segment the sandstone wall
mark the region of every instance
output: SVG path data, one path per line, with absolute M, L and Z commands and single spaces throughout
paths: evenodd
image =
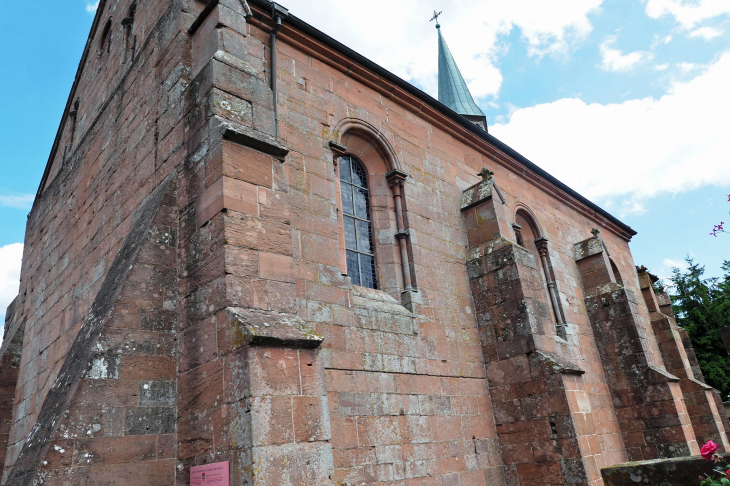
M 119 248 L 130 229 L 132 212 L 182 159 L 182 131 L 180 110 L 187 71 L 183 61 L 185 39 L 179 29 L 182 6 L 181 2 L 137 1 L 134 30 L 137 39 L 135 59 L 123 62 L 121 19 L 127 16 L 132 0 L 100 2 L 100 24 L 90 41 L 90 50 L 70 103 L 80 99 L 75 129 L 66 113 L 64 127 L 50 163 L 49 177 L 28 219 L 18 308 L 26 324 L 9 449 L 5 463 L 4 478 L 8 475 L 56 377 Z M 103 25 L 112 17 L 112 45 L 109 54 L 100 45 Z
M 176 343 L 147 374 L 140 371 L 129 380 L 174 383 L 175 399 L 165 398 L 165 407 L 176 408 L 174 429 L 157 427 L 148 434 L 134 434 L 126 425 L 127 416 L 150 425 L 154 417 L 130 410 L 145 407 L 130 396 L 118 397 L 126 419 L 115 429 L 92 430 L 91 437 L 119 437 L 142 449 L 123 461 L 168 464 L 176 457 L 176 484 L 187 485 L 189 466 L 224 460 L 232 462 L 231 484 L 279 484 L 285 475 L 314 484 L 517 484 L 543 484 L 548 463 L 566 471 L 550 442 L 560 432 L 568 456 L 586 472 L 571 477 L 574 484 L 602 484 L 599 469 L 628 459 L 587 311 L 574 248 L 597 225 L 627 288 L 640 293 L 626 231 L 418 99 L 286 22 L 279 31 L 277 48 L 278 140 L 275 133 L 270 64 L 270 12 L 251 1 L 252 16 L 242 1 L 198 2 L 138 0 L 133 32 L 137 37 L 134 59 L 125 47 L 121 19 L 129 14 L 130 0 L 101 2 L 97 28 L 69 106 L 80 100 L 76 115 L 67 114 L 45 184 L 28 222 L 19 307 L 26 326 L 4 477 L 8 475 L 125 237 L 131 231 L 131 213 L 175 168 L 176 172 L 177 252 L 172 325 L 157 331 L 144 328 L 147 302 L 133 302 L 134 313 L 124 320 L 123 340 L 143 331 L 167 332 Z M 566 325 L 566 340 L 556 337 L 552 319 L 543 315 L 539 335 L 544 349 L 575 373 L 546 377 L 536 356 L 530 357 L 535 377 L 504 365 L 503 374 L 515 379 L 507 383 L 485 372 L 493 357 L 486 353 L 466 264 L 471 243 L 461 205 L 462 192 L 479 181 L 478 172 L 486 165 L 493 171 L 503 197 L 505 222 L 512 223 L 518 208 L 531 214 L 549 245 L 549 256 Z M 379 290 L 355 288 L 344 274 L 337 154 L 344 152 L 359 158 L 369 171 Z M 550 430 L 547 409 L 535 429 L 510 425 L 529 423 L 542 399 L 532 397 L 533 379 L 560 392 L 560 431 Z M 62 446 L 70 458 L 50 463 L 59 483 L 78 466 L 89 445 L 75 438 Z M 652 365 L 663 366 L 645 306 L 637 306 L 643 349 Z M 270 323 L 295 323 L 298 338 L 279 334 L 256 340 L 249 332 L 258 318 Z M 542 301 L 540 266 L 535 261 L 522 267 L 530 296 Z M 391 176 L 394 170 L 405 173 L 402 223 L 398 222 Z M 498 303 L 525 300 L 505 288 L 487 297 Z M 112 47 L 107 54 L 99 35 L 112 17 Z M 549 438 L 545 444 L 517 448 L 537 432 Z M 404 292 L 404 266 L 416 290 Z M 406 263 L 396 237 L 407 238 Z M 112 451 L 95 464 L 120 460 Z M 125 378 L 104 376 L 107 387 Z M 508 226 L 504 238 L 515 239 Z
M 485 164 L 494 172 L 512 216 L 518 207 L 528 207 L 551 244 L 551 256 L 568 324 L 568 343 L 560 343 L 555 350 L 587 372 L 578 385 L 570 384 L 574 412 L 584 418 L 578 439 L 592 482 L 600 482 L 601 467 L 627 460 L 594 339 L 583 302 L 583 290 L 574 258 L 573 244 L 586 238 L 596 222 L 558 200 L 529 178 L 496 162 L 490 155 L 476 150 L 409 108 L 395 103 L 385 94 L 288 44 L 283 30 L 278 50 L 281 85 L 281 136 L 297 164 L 286 167 L 292 193 L 303 198 L 308 209 L 306 228 L 294 220 L 297 249 L 308 269 L 334 262 L 336 244 L 332 205 L 325 202 L 334 196 L 335 178 L 330 156 L 322 147 L 337 129 L 337 121 L 350 117 L 366 120 L 390 140 L 405 172 L 409 173 L 406 188 L 414 270 L 418 282 L 419 304 L 418 332 L 414 340 L 404 341 L 402 336 L 377 341 L 374 333 L 350 328 L 351 318 L 338 319 L 342 300 L 319 301 L 307 288 L 316 286 L 317 273 L 301 274 L 298 295 L 302 308 L 318 310 L 308 318 L 326 338 L 323 346 L 333 356 L 327 374 L 333 424 L 339 421 L 353 425 L 377 420 L 398 433 L 375 445 L 394 446 L 398 454 L 387 463 L 407 470 L 410 447 L 399 445 L 411 435 L 414 423 L 434 424 L 426 430 L 441 430 L 440 422 L 472 420 L 456 404 L 465 402 L 446 385 L 453 380 L 484 390 L 483 375 L 475 315 L 464 264 L 467 247 L 466 229 L 458 207 L 462 190 L 480 180 L 477 174 Z M 387 380 L 379 389 L 399 400 L 416 402 L 417 389 L 429 390 L 429 395 L 418 400 L 438 400 L 450 405 L 435 409 L 436 417 L 430 418 L 432 407 L 405 408 L 407 418 L 389 417 L 368 402 L 378 397 L 358 395 L 357 408 L 344 408 L 334 399 L 352 401 L 351 393 L 366 376 L 370 383 Z M 339 477 L 359 479 L 379 461 L 365 452 L 371 444 L 367 441 L 342 443 L 332 440 Z M 639 290 L 627 241 L 606 231 L 606 242 L 629 287 Z M 373 353 L 386 359 L 413 352 L 416 375 L 412 377 L 370 369 L 368 359 Z M 466 409 L 485 414 L 485 437 L 496 437 L 488 396 L 482 397 L 480 406 L 473 405 Z M 375 145 L 348 137 L 343 138 L 350 152 L 367 162 Z M 423 387 L 397 389 L 388 384 L 394 379 L 421 382 Z M 390 244 L 395 230 L 393 223 L 379 234 L 381 244 Z M 433 451 L 426 458 L 437 473 L 445 459 Z M 316 254 L 323 238 L 328 238 L 330 261 Z M 518 460 L 523 463 L 535 462 L 530 452 Z M 315 202 L 321 207 L 320 214 L 310 214 Z M 427 441 L 441 442 L 426 435 Z

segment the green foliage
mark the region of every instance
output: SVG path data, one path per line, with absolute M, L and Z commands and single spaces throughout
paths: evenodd
M 688 268 L 686 273 L 674 268 L 671 279 L 674 285 L 673 308 L 679 325 L 687 330 L 703 373 L 707 383 L 719 390 L 723 399 L 727 400 L 730 393 L 730 358 L 719 334 L 719 330 L 730 325 L 730 261 L 725 261 L 723 265 L 724 277 L 720 279 L 703 279 L 704 267 L 697 264 L 691 258 L 687 257 Z
M 714 453 L 709 457 L 705 457 L 705 448 L 713 441 L 709 441 L 706 445 L 701 448 L 702 454 L 705 460 L 714 462 L 713 473 L 700 476 L 700 486 L 730 486 L 730 478 L 727 460 Z M 718 478 L 714 477 L 716 473 L 720 476 Z
M 730 479 L 728 479 L 728 465 L 726 461 L 714 455 L 712 460 L 716 463 L 713 475 L 705 475 L 704 477 L 700 476 L 700 486 L 730 486 Z M 715 477 L 715 473 L 719 475 L 719 479 Z

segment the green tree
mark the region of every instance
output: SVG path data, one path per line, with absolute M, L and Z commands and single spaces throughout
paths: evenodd
M 684 272 L 677 268 L 673 269 L 672 281 L 674 285 L 673 307 L 679 325 L 687 330 L 703 373 L 707 383 L 719 390 L 725 401 L 730 393 L 730 358 L 719 334 L 719 330 L 730 325 L 730 261 L 725 261 L 722 266 L 725 275 L 720 279 L 715 278 L 703 279 L 705 268 L 687 256 L 688 269 Z

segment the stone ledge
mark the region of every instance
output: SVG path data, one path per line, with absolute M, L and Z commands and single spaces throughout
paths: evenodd
M 656 379 L 653 383 L 672 382 L 679 382 L 680 380 L 679 378 L 662 369 L 661 369 L 651 365 L 647 367 L 648 371 L 653 373 Z
M 597 237 L 593 237 L 595 238 L 590 238 L 579 243 L 575 244 L 575 262 L 579 261 L 594 255 L 602 253 L 604 251 L 604 247 L 602 241 Z
M 284 157 L 289 153 L 289 149 L 277 141 L 272 137 L 244 126 L 219 117 L 220 116 L 214 116 L 210 126 L 212 130 L 218 130 L 222 138 L 256 150 L 279 159 L 283 161 Z
M 401 316 L 414 319 L 417 316 L 402 302 L 398 301 L 385 291 L 375 289 L 371 289 L 353 285 L 352 288 L 352 306 L 361 309 L 378 313 L 383 312 L 397 316 Z M 408 303 L 416 302 L 413 298 L 414 291 L 410 290 L 408 295 Z M 414 332 L 412 328 L 408 333 Z
M 494 185 L 491 179 L 487 181 L 481 181 L 467 189 L 463 191 L 461 201 L 461 211 L 463 212 L 476 205 L 492 197 L 492 192 Z
M 555 354 L 543 351 L 536 351 L 537 359 L 543 363 L 547 372 L 549 367 L 553 372 L 562 374 L 577 375 L 581 375 L 585 374 L 585 370 L 569 361 Z
M 601 472 L 605 486 L 634 486 L 638 484 L 649 485 L 674 486 L 685 486 L 699 484 L 699 475 L 712 474 L 713 463 L 706 461 L 700 456 L 653 460 L 625 463 L 601 469 Z M 727 459 L 730 454 L 720 454 Z
M 253 77 L 259 77 L 261 73 L 260 73 L 247 62 L 234 55 L 222 50 L 217 50 L 211 58 L 249 75 Z
M 237 345 L 241 346 L 246 345 L 298 348 L 309 349 L 319 347 L 325 338 L 318 334 L 301 319 L 295 315 L 274 312 L 228 307 L 229 317 L 234 321 L 231 325 L 232 333 Z

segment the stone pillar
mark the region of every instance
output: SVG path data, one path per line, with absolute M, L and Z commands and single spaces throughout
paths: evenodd
M 549 264 L 548 255 L 548 242 L 547 238 L 541 237 L 535 241 L 541 260 L 543 270 L 547 284 L 554 314 L 556 318 L 556 331 L 560 337 L 565 338 L 565 321 L 557 292 L 555 280 L 551 265 Z
M 703 382 L 696 379 L 674 318 L 661 312 L 660 296 L 665 302 L 668 296 L 655 293 L 652 277 L 642 266 L 639 276 L 640 287 L 648 310 L 653 330 L 667 371 L 679 378 L 684 400 L 696 438 L 700 445 L 712 440 L 721 446 L 721 450 L 727 451 L 729 446 L 727 435 L 727 417 L 722 406 L 718 407 L 717 403 L 721 401 L 717 391 Z
M 393 192 L 395 207 L 397 231 L 395 236 L 398 241 L 400 251 L 404 290 L 408 292 L 413 291 L 411 275 L 410 260 L 408 250 L 408 245 L 410 237 L 409 231 L 405 229 L 404 222 L 404 186 L 407 176 L 404 172 L 394 169 L 387 173 L 386 177 Z
M 182 308 L 178 397 L 180 405 L 178 424 L 179 451 L 178 484 L 187 484 L 190 467 L 214 462 L 229 461 L 231 486 L 257 486 L 281 484 L 326 485 L 334 473 L 328 403 L 325 391 L 324 366 L 318 347 L 323 340 L 298 318 L 295 258 L 302 250 L 292 232 L 289 188 L 284 163 L 290 151 L 275 138 L 272 92 L 268 80 L 269 68 L 253 55 L 266 49 L 267 35 L 252 35 L 247 24 L 250 14 L 239 0 L 212 1 L 190 27 L 192 80 L 186 94 L 186 148 L 188 154 L 181 179 L 181 219 L 180 280 Z
M 489 389 L 503 462 L 509 484 L 535 485 L 560 484 L 585 484 L 597 478 L 588 478 L 577 438 L 584 424 L 576 423 L 570 403 L 582 381 L 583 370 L 555 354 L 555 345 L 549 307 L 542 292 L 541 269 L 531 252 L 515 243 L 507 210 L 489 173 L 485 172 L 484 180 L 463 192 L 462 209 L 468 232 L 469 247 L 467 265 L 487 372 Z M 587 421 L 592 421 L 589 405 L 582 410 Z
M 700 453 L 684 402 L 679 378 L 655 366 L 650 357 L 644 343 L 647 338 L 637 307 L 638 301 L 634 293 L 616 282 L 602 241 L 596 232 L 594 236 L 575 245 L 575 257 L 584 288 L 585 304 L 598 347 L 599 353 L 610 389 L 629 461 L 685 456 Z
M 185 480 L 190 467 L 213 462 L 230 461 L 231 486 L 283 484 L 288 480 L 295 484 L 326 485 L 334 472 L 328 404 L 325 388 L 324 365 L 317 348 L 323 340 L 297 317 L 294 253 L 287 184 L 282 162 L 288 151 L 273 141 L 258 137 L 222 120 L 213 133 L 207 171 L 213 181 L 194 202 L 195 212 L 183 223 L 191 244 L 183 250 L 185 320 L 181 321 L 179 399 L 181 405 L 179 422 L 181 481 Z
M 301 484 L 326 485 L 334 472 L 332 455 L 330 422 L 323 363 L 319 348 L 323 339 L 296 316 L 274 312 L 239 308 L 226 308 L 218 327 L 219 353 L 227 355 L 223 364 L 223 380 L 225 384 L 220 405 L 211 411 L 213 444 L 214 451 L 213 460 L 230 460 L 235 466 L 231 484 L 236 486 L 251 485 Z M 190 415 L 180 428 L 194 433 L 198 426 Z

